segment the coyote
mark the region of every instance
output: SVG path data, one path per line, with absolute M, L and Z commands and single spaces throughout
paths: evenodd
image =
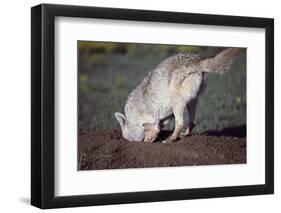
M 190 135 L 195 125 L 195 119 L 196 107 L 199 95 L 203 92 L 207 84 L 207 73 L 224 73 L 230 70 L 232 64 L 241 49 L 239 48 L 228 48 L 219 53 L 214 57 L 201 60 L 199 55 L 190 53 L 179 53 L 164 60 L 159 64 L 145 77 L 140 85 L 130 93 L 126 102 L 125 109 L 125 115 L 116 111 L 115 116 L 121 127 L 123 138 L 130 141 L 153 143 L 162 127 L 169 123 L 173 117 L 175 120 L 175 128 L 172 134 L 162 143 L 170 143 L 174 141 L 181 135 L 185 136 Z M 184 123 L 184 111 L 187 107 L 189 122 L 187 130 L 181 133 Z

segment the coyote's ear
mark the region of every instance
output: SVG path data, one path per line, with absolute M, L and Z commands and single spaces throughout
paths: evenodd
M 125 123 L 125 116 L 121 113 L 117 112 L 116 111 L 115 116 L 120 125 L 122 130 L 123 130 Z

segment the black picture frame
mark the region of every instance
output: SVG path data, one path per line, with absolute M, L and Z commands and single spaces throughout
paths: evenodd
M 176 200 L 206 198 L 268 194 L 274 193 L 274 83 L 274 20 L 269 18 L 263 18 L 232 16 L 213 15 L 157 11 L 105 8 L 97 7 L 73 6 L 46 4 L 42 4 L 31 8 L 31 124 L 31 204 L 37 207 L 45 209 L 50 208 L 70 207 L 114 204 L 148 202 Z M 265 64 L 266 105 L 265 116 L 266 114 L 265 159 L 265 184 L 257 185 L 235 186 L 216 187 L 212 188 L 184 189 L 172 190 L 119 193 L 64 196 L 56 197 L 54 194 L 55 185 L 54 154 L 55 107 L 54 62 L 54 21 L 57 16 L 69 17 L 92 18 L 154 22 L 228 26 L 246 27 L 255 28 L 264 28 L 266 33 Z

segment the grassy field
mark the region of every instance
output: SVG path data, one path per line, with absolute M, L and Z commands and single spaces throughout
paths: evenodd
M 173 46 L 163 45 L 137 44 L 90 42 L 78 41 L 78 48 L 79 106 L 79 122 L 78 127 L 80 131 L 87 132 L 97 131 L 107 129 L 120 128 L 114 116 L 114 112 L 123 112 L 126 99 L 129 94 L 136 86 L 140 84 L 145 75 L 158 64 L 162 60 L 178 52 L 193 52 L 198 53 L 203 57 L 213 56 L 223 48 L 213 47 Z M 246 124 L 246 51 L 244 51 L 234 64 L 231 71 L 225 75 L 209 74 L 208 79 L 208 86 L 205 92 L 200 98 L 199 104 L 197 109 L 195 133 L 202 133 L 208 130 L 219 130 L 228 127 L 234 127 Z M 172 129 L 173 123 L 167 128 Z

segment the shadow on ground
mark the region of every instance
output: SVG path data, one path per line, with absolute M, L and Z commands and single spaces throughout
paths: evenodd
M 221 130 L 209 130 L 203 133 L 203 134 L 211 136 L 216 136 L 220 137 L 221 136 L 236 137 L 241 138 L 246 137 L 246 124 L 243 125 L 232 127 L 225 128 Z
M 233 127 L 229 127 L 219 130 L 209 130 L 202 133 L 202 135 L 211 136 L 221 137 L 222 136 L 229 137 L 233 137 L 242 138 L 246 137 L 246 124 L 244 124 L 242 125 Z M 172 131 L 168 130 L 161 130 L 161 131 L 158 137 L 157 136 L 156 142 L 160 142 L 164 140 L 169 137 L 172 133 Z

